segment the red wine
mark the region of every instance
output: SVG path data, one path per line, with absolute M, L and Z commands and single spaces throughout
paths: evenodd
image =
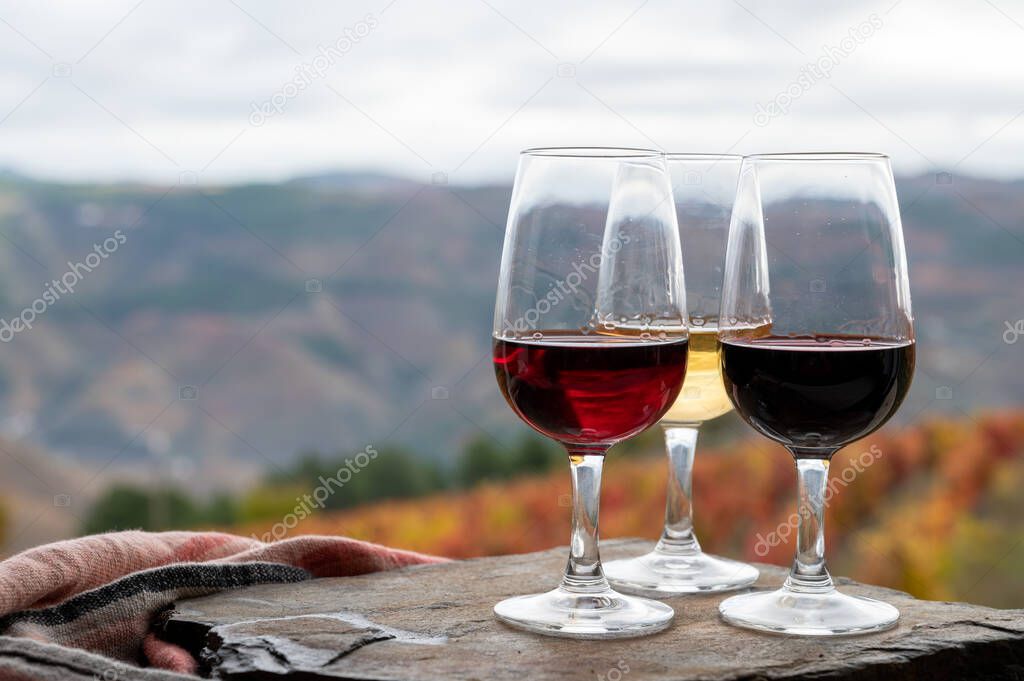
M 874 431 L 886 422 L 899 407 L 909 388 L 915 364 L 915 346 L 913 341 L 889 341 L 848 336 L 817 336 L 813 337 L 765 337 L 722 342 L 721 362 L 726 389 L 742 418 L 756 430 L 785 446 L 818 450 L 823 456 Z
M 547 333 L 543 339 L 526 341 L 493 340 L 493 360 L 498 383 L 505 398 L 520 417 L 539 432 L 567 444 L 609 444 L 631 437 L 657 422 L 672 404 L 680 391 L 686 372 L 688 342 L 684 340 L 661 342 L 645 342 L 632 338 L 605 336 L 572 336 Z

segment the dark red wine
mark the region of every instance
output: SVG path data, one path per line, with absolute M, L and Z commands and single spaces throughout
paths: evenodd
M 841 336 L 795 338 L 775 337 L 722 341 L 721 360 L 725 387 L 738 412 L 747 423 L 766 436 L 788 447 L 818 450 L 823 456 L 874 431 L 886 422 L 899 407 L 909 388 L 915 364 L 915 347 L 913 341 L 889 341 Z
M 498 383 L 507 401 L 520 417 L 536 430 L 556 440 L 570 444 L 612 443 L 631 437 L 657 422 L 676 399 L 685 377 L 688 341 L 644 342 L 637 339 L 605 336 L 569 336 L 548 333 L 538 341 L 514 341 L 494 339 L 493 360 Z

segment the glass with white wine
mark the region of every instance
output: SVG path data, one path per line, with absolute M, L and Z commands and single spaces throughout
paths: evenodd
M 716 324 L 714 318 L 708 319 L 701 318 L 702 326 L 692 326 L 690 330 L 690 351 L 687 374 L 682 392 L 661 421 L 664 427 L 687 427 L 700 424 L 723 415 L 732 410 L 733 406 L 725 391 L 720 369 L 719 358 L 720 343 Z M 691 324 L 696 321 L 691 318 Z
M 655 550 L 639 557 L 605 563 L 606 578 L 619 590 L 644 595 L 661 596 L 736 589 L 752 584 L 760 573 L 751 565 L 703 553 L 694 532 L 691 498 L 694 454 L 700 425 L 734 409 L 725 390 L 720 370 L 718 320 L 728 231 L 742 157 L 731 155 L 707 154 L 668 154 L 668 162 L 683 251 L 690 332 L 688 365 L 684 385 L 674 404 L 662 418 L 669 464 L 665 525 Z

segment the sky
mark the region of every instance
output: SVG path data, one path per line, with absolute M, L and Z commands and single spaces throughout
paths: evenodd
M 1002 178 L 1024 178 L 1024 0 L 884 0 L 880 3 L 640 0 L 458 0 L 282 1 L 248 0 L 135 0 L 103 2 L 1 2 L 0 7 L 0 167 L 39 178 L 78 182 L 224 183 L 266 181 L 335 170 L 372 170 L 465 184 L 511 180 L 519 149 L 534 146 L 596 145 L 653 147 L 669 151 L 735 152 L 830 150 L 882 151 L 892 156 L 897 173 L 946 171 Z

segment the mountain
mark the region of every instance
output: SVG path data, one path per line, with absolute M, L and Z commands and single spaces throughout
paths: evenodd
M 0 546 L 8 554 L 45 542 L 66 538 L 75 534 L 88 507 L 111 479 L 98 466 L 49 455 L 38 447 L 4 438 L 0 440 L 0 465 L 4 474 L 0 477 Z
M 361 172 L 339 171 L 297 177 L 290 180 L 289 184 L 327 191 L 357 191 L 370 193 L 375 192 L 391 192 L 402 191 L 416 188 L 416 182 L 383 173 L 368 171 Z
M 198 187 L 186 178 L 177 186 L 56 184 L 0 175 L 0 433 L 91 465 L 162 462 L 195 476 L 197 487 L 219 484 L 208 472 L 236 463 L 246 469 L 280 466 L 304 449 L 358 452 L 368 445 L 403 444 L 421 455 L 447 461 L 462 441 L 483 431 L 500 442 L 521 428 L 498 395 L 488 362 L 495 283 L 510 187 L 425 185 L 373 173 L 331 173 L 274 184 Z M 898 180 L 906 231 L 919 344 L 918 375 L 901 417 L 909 422 L 927 411 L 968 412 L 976 407 L 1024 402 L 1024 385 L 1017 372 L 1021 347 L 1002 340 L 1024 314 L 1019 305 L 1024 275 L 1024 183 L 930 174 Z M 20 316 L 27 323 L 18 330 L 4 326 Z

